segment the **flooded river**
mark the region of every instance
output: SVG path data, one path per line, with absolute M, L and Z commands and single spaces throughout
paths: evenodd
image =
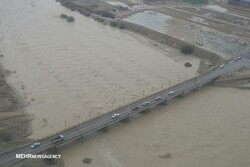
M 24 110 L 33 116 L 32 127 L 33 134 L 30 138 L 41 138 L 67 128 L 105 113 L 122 105 L 126 104 L 167 87 L 173 84 L 189 78 L 195 75 L 199 63 L 199 59 L 180 56 L 178 52 L 167 48 L 168 52 L 159 51 L 156 47 L 149 45 L 146 39 L 144 42 L 138 40 L 127 33 L 111 27 L 103 25 L 63 7 L 58 3 L 53 0 L 0 0 L 0 51 L 4 56 L 1 62 L 6 69 L 13 71 L 13 74 L 8 78 L 8 82 L 16 89 L 29 105 Z M 70 15 L 75 18 L 75 22 L 69 23 L 59 17 L 63 13 Z M 193 68 L 185 68 L 183 64 L 187 61 L 189 61 L 193 64 Z

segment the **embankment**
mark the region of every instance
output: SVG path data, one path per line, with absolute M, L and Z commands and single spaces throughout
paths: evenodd
M 195 45 L 189 43 L 183 40 L 175 38 L 171 36 L 157 32 L 142 26 L 132 23 L 131 23 L 121 20 L 120 19 L 119 24 L 123 24 L 125 27 L 127 29 L 140 34 L 158 42 L 168 45 L 170 47 L 174 48 L 178 50 L 184 45 L 189 45 L 193 47 L 194 49 L 193 55 L 198 57 L 206 59 L 210 59 L 213 65 L 216 65 L 220 64 L 223 60 L 223 58 L 217 54 L 210 51 L 204 49 Z
M 223 60 L 223 58 L 217 54 L 197 46 L 189 43 L 180 39 L 175 38 L 171 36 L 157 32 L 142 26 L 127 22 L 123 20 L 118 20 L 119 24 L 123 24 L 125 28 L 129 30 L 147 37 L 151 39 L 174 48 L 178 50 L 180 50 L 181 46 L 185 45 L 189 45 L 193 47 L 195 52 L 192 54 L 198 57 L 206 59 L 210 59 L 213 65 L 217 65 L 221 63 Z M 80 13 L 86 16 L 88 16 L 92 14 L 99 14 L 99 15 L 104 11 L 95 10 L 88 8 L 87 8 L 68 0 L 58 0 L 62 5 L 72 10 L 76 10 Z

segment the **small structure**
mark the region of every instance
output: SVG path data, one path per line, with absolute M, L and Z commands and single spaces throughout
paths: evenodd
M 245 7 L 250 8 L 250 0 L 229 0 L 229 4 L 231 5 Z

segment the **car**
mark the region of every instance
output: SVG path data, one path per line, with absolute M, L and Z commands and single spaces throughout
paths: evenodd
M 136 106 L 132 108 L 133 111 L 138 109 L 140 108 Z
M 224 68 L 224 64 L 222 64 L 221 63 L 220 68 Z
M 155 101 L 157 101 L 161 99 L 160 95 L 159 97 L 158 95 L 155 99 Z
M 119 113 L 116 113 L 112 115 L 112 117 L 113 119 L 119 117 L 120 116 Z
M 34 143 L 30 146 L 32 150 L 33 149 L 36 148 L 40 146 L 40 142 L 36 142 Z
M 238 59 L 241 59 L 241 57 L 238 57 Z
M 168 95 L 171 95 L 175 93 L 174 91 L 170 91 L 169 90 Z
M 238 57 L 234 58 L 234 61 L 237 61 L 238 59 Z
M 53 143 L 56 143 L 61 141 L 64 140 L 64 136 L 63 135 L 59 135 L 51 139 L 52 144 Z
M 143 103 L 143 106 L 145 106 L 149 104 L 149 102 L 147 101 Z

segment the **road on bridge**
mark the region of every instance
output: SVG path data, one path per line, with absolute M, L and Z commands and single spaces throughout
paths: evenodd
M 151 107 L 165 102 L 171 99 L 195 89 L 201 87 L 201 86 L 211 82 L 218 77 L 226 74 L 232 72 L 236 71 L 244 67 L 250 68 L 250 59 L 245 58 L 241 58 L 236 61 L 232 60 L 224 64 L 223 68 L 218 67 L 213 69 L 213 70 L 206 74 L 187 81 L 177 85 L 171 88 L 150 96 L 146 98 L 128 106 L 121 108 L 90 121 L 82 124 L 74 128 L 69 129 L 62 132 L 61 134 L 64 135 L 64 140 L 54 145 L 51 141 L 51 137 L 40 141 L 41 146 L 31 150 L 30 146 L 26 146 L 4 153 L 0 154 L 0 167 L 7 167 L 12 165 L 22 160 L 16 158 L 16 154 L 36 154 L 41 152 L 55 145 L 61 145 L 65 143 L 73 140 L 82 136 L 82 137 L 88 134 L 108 126 L 119 121 L 135 114 L 146 110 Z M 114 113 L 119 113 L 119 117 L 115 118 L 111 118 Z M 146 106 L 142 104 L 146 101 L 150 103 L 146 105 Z M 169 94 L 169 91 L 174 91 L 174 94 Z M 156 97 L 161 97 L 161 99 L 156 100 Z M 133 110 L 134 107 L 138 107 L 139 109 Z

